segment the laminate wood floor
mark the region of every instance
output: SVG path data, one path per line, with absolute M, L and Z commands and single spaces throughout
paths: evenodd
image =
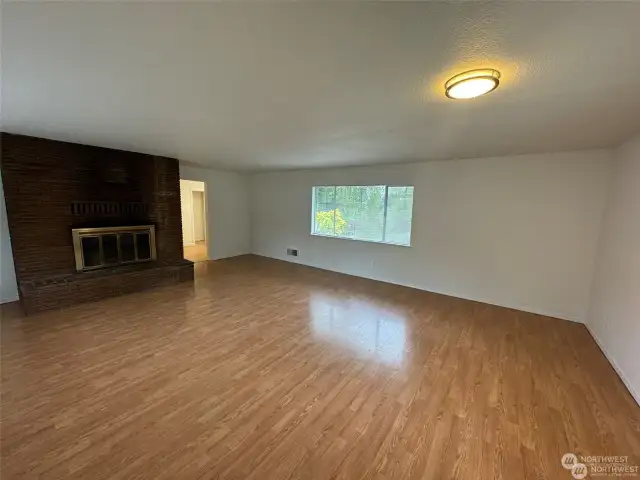
M 208 260 L 207 247 L 206 243 L 202 242 L 197 242 L 196 244 L 183 246 L 184 254 L 184 258 L 185 258 L 193 262 L 199 262 Z
M 583 455 L 627 455 L 634 466 L 640 462 L 640 411 L 583 325 L 255 257 L 197 264 L 197 282 L 159 289 L 26 318 L 5 307 L 2 324 L 1 479 L 300 479 L 572 479 L 559 460 L 567 451 Z

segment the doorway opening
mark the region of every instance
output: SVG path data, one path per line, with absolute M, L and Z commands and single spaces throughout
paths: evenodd
M 184 257 L 192 262 L 208 261 L 208 238 L 206 198 L 206 190 L 204 182 L 188 180 L 180 180 L 181 209 L 182 221 L 183 241 Z

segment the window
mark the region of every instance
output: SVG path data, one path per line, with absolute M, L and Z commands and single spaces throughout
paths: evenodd
M 395 186 L 375 185 L 373 186 L 317 186 L 312 189 L 313 201 L 311 234 L 317 235 L 410 246 L 414 186 Z

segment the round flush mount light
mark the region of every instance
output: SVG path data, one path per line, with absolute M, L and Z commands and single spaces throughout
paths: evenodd
M 496 89 L 499 86 L 500 72 L 494 69 L 477 69 L 461 73 L 448 80 L 445 84 L 445 92 L 446 96 L 452 99 L 468 99 L 477 97 L 488 93 Z

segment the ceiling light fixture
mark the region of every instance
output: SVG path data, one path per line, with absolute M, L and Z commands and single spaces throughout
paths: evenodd
M 496 89 L 499 84 L 500 72 L 493 69 L 477 69 L 461 73 L 448 80 L 445 84 L 445 92 L 446 96 L 452 99 L 468 99 L 477 97 L 488 93 Z

